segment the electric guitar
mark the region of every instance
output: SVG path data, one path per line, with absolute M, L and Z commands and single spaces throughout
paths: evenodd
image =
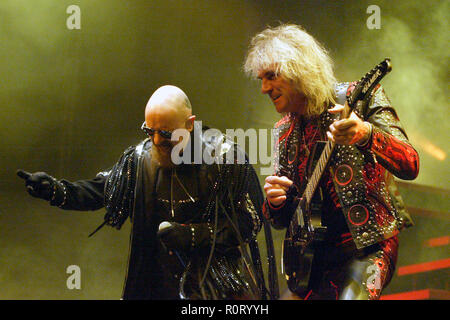
M 294 213 L 291 219 L 282 248 L 282 270 L 285 275 L 289 289 L 297 294 L 302 295 L 306 293 L 310 286 L 311 270 L 314 254 L 314 250 L 324 242 L 326 233 L 326 227 L 321 225 L 320 210 L 313 210 L 312 205 L 312 200 L 323 173 L 327 167 L 335 147 L 335 143 L 330 141 L 315 145 L 315 149 L 323 148 L 317 161 L 310 158 L 320 153 L 312 151 L 307 162 L 310 163 L 317 162 L 307 177 L 308 182 L 304 190 Z M 357 83 L 353 91 L 347 98 L 347 103 L 348 107 L 341 115 L 341 119 L 347 118 L 359 103 L 365 103 L 371 98 L 373 89 L 392 68 L 389 57 L 372 69 L 362 78 Z

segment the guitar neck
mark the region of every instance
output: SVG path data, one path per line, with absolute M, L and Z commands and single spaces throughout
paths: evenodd
M 301 225 L 305 226 L 306 230 L 312 231 L 312 227 L 310 219 L 310 214 L 309 210 L 311 201 L 319 183 L 323 173 L 325 170 L 333 152 L 336 143 L 328 140 L 325 146 L 310 178 L 304 191 L 302 195 L 302 201 L 298 205 L 295 211 L 289 226 L 290 232 L 293 235 L 296 226 Z M 302 208 L 306 208 L 308 210 L 303 211 Z
M 325 145 L 320 157 L 309 180 L 305 189 L 302 196 L 304 200 L 307 207 L 309 207 L 309 203 L 310 204 L 317 187 L 330 159 L 335 146 L 335 143 L 331 141 L 327 141 L 326 145 Z

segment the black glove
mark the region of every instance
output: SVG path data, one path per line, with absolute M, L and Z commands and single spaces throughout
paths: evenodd
M 17 170 L 17 175 L 21 178 L 25 180 L 25 185 L 29 194 L 34 197 L 43 199 L 49 201 L 55 196 L 55 192 L 60 190 L 60 188 L 55 179 L 44 172 L 29 173 L 23 170 Z
M 160 224 L 157 234 L 158 237 L 168 249 L 177 250 L 187 252 L 192 246 L 192 233 L 191 229 L 189 225 L 185 225 L 174 222 L 164 222 Z

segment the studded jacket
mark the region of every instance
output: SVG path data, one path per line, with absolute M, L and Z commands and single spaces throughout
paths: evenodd
M 352 239 L 358 249 L 366 247 L 397 235 L 400 229 L 414 224 L 406 211 L 392 176 L 402 179 L 411 180 L 417 178 L 419 167 L 419 156 L 409 142 L 396 113 L 380 84 L 375 90 L 369 103 L 355 111 L 362 119 L 372 124 L 372 132 L 368 142 L 364 147 L 337 145 L 330 160 L 329 169 L 325 171 L 315 198 L 322 202 L 322 223 L 328 224 L 329 234 L 340 235 L 348 234 L 348 240 Z M 275 228 L 279 229 L 287 227 L 307 182 L 306 175 L 309 152 L 317 141 L 325 140 L 327 128 L 336 118 L 326 110 L 319 116 L 307 118 L 298 117 L 294 114 L 288 114 L 275 124 L 275 129 L 279 138 L 276 147 L 275 175 L 286 176 L 295 182 L 289 190 L 286 201 L 278 207 L 271 205 L 266 199 L 263 206 L 263 212 Z M 354 87 L 354 83 L 341 83 L 336 86 L 336 94 L 338 103 L 344 104 L 345 99 Z M 335 221 L 345 221 L 341 225 Z
M 172 262 L 162 266 L 161 251 L 156 235 L 161 218 L 152 204 L 159 201 L 159 195 L 149 189 L 150 182 L 145 164 L 150 163 L 152 142 L 148 139 L 135 146 L 129 147 L 111 169 L 100 173 L 94 179 L 71 182 L 64 180 L 60 180 L 66 191 L 65 199 L 56 201 L 53 205 L 63 202 L 62 209 L 71 210 L 95 210 L 106 207 L 105 224 L 119 229 L 127 219 L 131 220 L 132 226 L 127 274 L 122 299 L 175 299 L 179 296 L 194 299 L 220 299 L 232 295 L 241 290 L 250 290 L 263 299 L 269 294 L 271 298 L 276 298 L 278 293 L 273 247 L 269 226 L 265 227 L 269 264 L 269 273 L 270 292 L 266 290 L 256 236 L 265 222 L 261 213 L 261 206 L 263 199 L 259 182 L 253 167 L 248 164 L 198 165 L 189 163 L 180 165 L 193 172 L 191 184 L 185 184 L 189 189 L 198 182 L 199 190 L 197 203 L 205 204 L 200 209 L 197 205 L 195 212 L 179 212 L 180 221 L 170 220 L 189 225 L 192 231 L 191 247 L 188 252 L 180 252 L 182 263 L 185 267 L 178 270 L 171 267 L 179 263 L 175 256 Z M 249 283 L 242 279 L 242 258 L 252 266 L 257 288 L 249 288 Z M 217 150 L 226 149 L 227 144 L 223 143 L 219 149 L 217 143 L 203 141 L 202 145 Z M 179 281 L 165 282 L 167 270 L 172 270 Z M 203 288 L 196 277 L 206 271 Z M 239 249 L 247 244 L 250 249 L 250 257 L 244 255 L 248 251 Z

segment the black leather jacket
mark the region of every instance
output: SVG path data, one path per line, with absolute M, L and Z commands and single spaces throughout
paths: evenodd
M 161 283 L 161 273 L 171 266 L 161 266 L 157 257 L 162 253 L 156 234 L 160 222 L 156 215 L 145 214 L 152 211 L 144 194 L 153 194 L 146 188 L 144 193 L 143 163 L 150 160 L 152 142 L 148 139 L 125 151 L 112 169 L 101 172 L 93 179 L 70 182 L 66 180 L 59 180 L 66 188 L 66 198 L 62 209 L 71 210 L 96 210 L 104 206 L 107 210 L 104 223 L 119 229 L 127 219 L 131 220 L 132 226 L 127 273 L 123 294 L 123 299 L 157 299 L 196 298 L 219 299 L 230 298 L 245 291 L 250 292 L 250 296 L 257 299 L 276 298 L 278 293 L 273 247 L 269 226 L 264 227 L 269 260 L 269 274 L 270 290 L 266 289 L 256 236 L 265 222 L 261 212 L 262 194 L 258 179 L 252 166 L 247 163 L 239 164 L 205 165 L 184 164 L 180 166 L 199 166 L 199 179 L 210 191 L 203 212 L 199 212 L 195 220 L 195 250 L 183 256 L 184 267 L 179 275 L 179 283 L 186 282 L 187 286 L 182 285 L 178 288 L 168 288 L 166 283 Z M 250 266 L 257 283 L 247 283 L 242 257 Z M 202 289 L 193 277 L 194 274 L 202 273 L 208 269 Z M 212 141 L 203 141 L 203 145 L 219 151 L 218 147 Z M 250 258 L 242 248 L 246 243 L 250 248 Z M 230 142 L 223 142 L 224 147 L 229 147 Z

